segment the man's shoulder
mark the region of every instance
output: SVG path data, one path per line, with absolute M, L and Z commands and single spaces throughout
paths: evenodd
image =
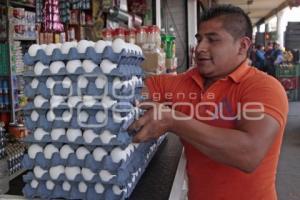
M 180 81 L 184 81 L 191 78 L 191 77 L 197 73 L 198 73 L 198 70 L 195 68 L 191 68 L 193 69 L 189 69 L 186 71 L 185 72 L 174 75 L 175 74 L 163 74 L 156 77 L 158 77 L 164 80 L 169 81 L 174 81 L 178 82 Z
M 241 86 L 244 88 L 256 88 L 267 87 L 271 89 L 283 91 L 283 87 L 279 81 L 275 78 L 272 76 L 268 75 L 268 74 L 257 69 L 253 67 L 251 67 L 249 73 L 243 78 L 241 82 Z

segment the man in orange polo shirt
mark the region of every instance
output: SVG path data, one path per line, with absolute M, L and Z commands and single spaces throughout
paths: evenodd
M 196 61 L 197 67 L 185 73 L 176 76 L 172 75 L 164 75 L 147 78 L 146 83 L 152 102 L 145 102 L 140 104 L 141 108 L 147 109 L 146 113 L 132 124 L 129 130 L 139 130 L 134 138 L 135 142 L 141 142 L 158 137 L 166 132 L 172 132 L 180 137 L 184 145 L 187 161 L 187 170 L 189 191 L 188 196 L 190 200 L 273 200 L 277 199 L 275 184 L 276 171 L 282 138 L 287 118 L 288 104 L 285 92 L 279 82 L 270 76 L 248 65 L 247 58 L 249 48 L 251 44 L 252 30 L 250 19 L 240 8 L 226 5 L 213 8 L 207 11 L 202 15 L 197 36 L 198 44 L 196 50 Z

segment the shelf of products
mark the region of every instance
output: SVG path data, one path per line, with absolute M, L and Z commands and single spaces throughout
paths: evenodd
M 297 101 L 299 100 L 300 84 L 299 86 L 300 72 L 300 64 L 286 63 L 284 63 L 277 66 L 276 67 L 276 76 L 277 78 L 281 83 L 286 91 L 288 98 L 289 101 Z
M 29 9 L 31 9 L 35 10 L 35 8 L 36 8 L 34 4 L 25 3 L 14 1 L 9 1 L 10 5 L 16 7 L 21 7 Z

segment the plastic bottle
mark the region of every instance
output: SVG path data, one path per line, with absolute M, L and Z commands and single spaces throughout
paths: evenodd
M 172 48 L 173 56 L 177 55 L 176 54 L 176 37 L 175 30 L 173 26 L 170 26 L 169 29 L 169 36 L 170 34 L 173 38 L 174 37 L 172 44 Z

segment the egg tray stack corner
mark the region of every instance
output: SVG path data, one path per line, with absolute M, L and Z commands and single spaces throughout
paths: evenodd
M 112 42 L 101 40 L 95 43 L 90 41 L 83 40 L 79 42 L 67 42 L 62 44 L 32 45 L 24 56 L 25 64 L 33 66 L 33 71 L 25 73 L 25 93 L 30 101 L 24 109 L 26 127 L 33 133 L 24 139 L 29 145 L 28 152 L 22 160 L 22 166 L 30 171 L 22 177 L 26 184 L 23 190 L 25 197 L 32 198 L 52 199 L 56 198 L 73 199 L 102 199 L 111 200 L 128 198 L 158 147 L 164 138 L 140 144 L 131 143 L 133 136 L 126 131 L 129 126 L 142 112 L 134 106 L 134 100 L 141 98 L 143 72 L 140 67 L 143 57 L 141 49 L 135 45 L 127 43 L 120 39 L 116 39 Z

